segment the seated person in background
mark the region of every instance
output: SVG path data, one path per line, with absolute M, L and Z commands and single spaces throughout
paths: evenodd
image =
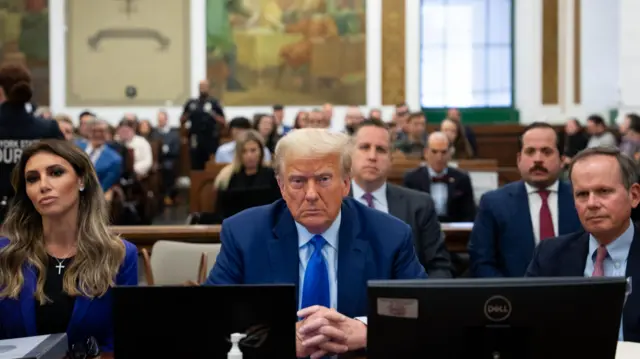
M 576 118 L 570 118 L 565 125 L 565 133 L 563 155 L 562 161 L 565 166 L 568 166 L 572 158 L 579 152 L 586 148 L 589 140 L 588 136 L 584 129 Z
M 137 123 L 132 120 L 124 119 L 120 124 L 117 131 L 120 139 L 127 148 L 134 150 L 134 159 L 133 168 L 136 175 L 139 180 L 145 178 L 148 174 L 153 164 L 153 154 L 152 149 L 148 141 L 144 138 L 136 134 Z
M 216 152 L 215 159 L 215 163 L 232 163 L 234 158 L 236 147 L 236 143 L 239 137 L 246 131 L 252 129 L 251 122 L 247 118 L 241 117 L 236 117 L 229 122 L 229 129 L 232 140 L 219 146 Z M 271 155 L 267 148 L 264 152 L 266 161 L 271 161 Z
M 272 188 L 277 191 L 278 186 L 273 169 L 265 163 L 263 150 L 264 146 L 262 137 L 255 130 L 248 130 L 239 137 L 237 143 L 237 147 L 243 149 L 235 152 L 234 158 L 232 163 L 224 167 L 217 176 L 214 182 L 214 187 L 218 192 L 229 191 L 244 191 L 252 189 L 267 188 Z M 217 195 L 218 202 L 216 208 L 218 212 L 223 218 L 227 217 L 225 209 L 220 200 L 223 196 Z
M 412 228 L 414 244 L 419 260 L 430 277 L 450 278 L 452 276 L 450 256 L 445 246 L 443 235 L 432 198 L 429 194 L 398 186 L 387 182 L 387 176 L 392 167 L 391 150 L 391 135 L 384 122 L 376 120 L 366 120 L 355 131 L 353 140 L 355 145 L 353 154 L 352 179 L 350 195 L 369 207 L 374 208 L 400 219 Z
M 448 119 L 444 119 L 441 124 L 440 130 L 447 135 L 450 144 L 451 158 L 455 160 L 464 159 L 472 159 L 475 155 L 472 147 L 464 133 L 464 130 L 461 123 Z
M 450 153 L 448 136 L 441 132 L 435 132 L 428 137 L 427 146 L 424 151 L 424 156 L 426 160 L 426 166 L 422 166 L 407 173 L 404 179 L 404 186 L 416 190 L 429 193 L 435 202 L 435 206 L 440 222 L 467 222 L 475 220 L 476 206 L 471 181 L 469 175 L 457 169 L 448 166 Z
M 610 147 L 596 147 L 582 151 L 573 158 L 569 171 L 569 175 L 572 182 L 576 210 L 584 229 L 576 232 L 545 240 L 540 243 L 527 271 L 527 277 L 628 277 L 631 282 L 631 292 L 626 299 L 619 336 L 620 341 L 640 342 L 640 291 L 636 290 L 640 287 L 640 227 L 632 223 L 630 219 L 631 210 L 640 204 L 640 186 L 637 182 L 636 164 L 629 157 Z
M 13 174 L 16 195 L 2 229 L 6 238 L 0 238 L 0 339 L 6 339 L 66 332 L 71 346 L 93 337 L 103 352 L 113 352 L 113 336 L 110 288 L 116 285 L 138 285 L 137 247 L 111 233 L 106 219 L 108 215 L 103 193 L 88 156 L 70 142 L 50 140 L 44 140 L 26 150 Z
M 69 141 L 73 141 L 74 139 L 74 132 L 73 123 L 70 117 L 66 115 L 58 115 L 53 119 L 57 122 L 61 132 L 62 132 L 65 138 L 65 140 Z
M 640 161 L 640 116 L 634 113 L 626 115 L 623 126 L 620 129 L 623 135 L 621 143 L 619 147 L 621 152 L 629 156 L 637 162 Z
M 398 140 L 395 144 L 395 148 L 401 151 L 409 157 L 422 157 L 427 139 L 426 124 L 426 116 L 421 112 L 416 112 L 409 115 L 405 128 L 406 132 L 406 136 Z
M 277 134 L 277 129 L 275 126 L 275 122 L 274 118 L 270 115 L 264 114 L 257 114 L 254 118 L 254 129 L 261 135 L 264 140 L 265 146 L 269 153 L 274 153 L 277 142 L 281 136 Z
M 94 120 L 88 124 L 89 128 L 89 141 L 80 143 L 77 145 L 87 153 L 94 167 L 103 191 L 108 191 L 111 187 L 119 182 L 122 172 L 122 157 L 113 149 L 106 144 L 107 133 L 109 130 L 107 121 L 102 120 Z
M 597 115 L 592 115 L 587 118 L 587 131 L 591 136 L 587 144 L 587 148 L 596 147 L 617 147 L 617 140 L 613 133 L 610 132 L 604 120 L 601 116 Z
M 581 228 L 574 204 L 571 185 L 558 179 L 562 168 L 557 133 L 550 124 L 539 122 L 535 122 L 526 127 L 518 142 L 520 151 L 517 155 L 517 165 L 523 180 L 511 183 L 483 195 L 480 201 L 478 212 L 469 241 L 469 251 L 472 272 L 477 277 L 523 277 L 536 246 L 542 241 L 555 236 L 571 233 Z
M 224 221 L 221 234 L 222 249 L 207 280 L 206 285 L 284 283 L 296 284 L 298 289 L 299 317 L 303 318 L 296 326 L 296 345 L 298 357 L 316 357 L 366 347 L 366 318 L 354 319 L 367 314 L 367 281 L 374 279 L 407 279 L 426 278 L 426 274 L 415 253 L 410 227 L 402 221 L 375 209 L 370 208 L 347 196 L 350 190 L 351 148 L 349 135 L 336 132 L 309 128 L 290 132 L 280 140 L 276 148 L 274 164 L 278 182 L 284 199 L 269 205 L 250 209 Z

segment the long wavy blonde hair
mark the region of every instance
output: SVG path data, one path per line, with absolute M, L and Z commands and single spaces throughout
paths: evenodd
M 236 142 L 236 148 L 232 162 L 221 169 L 214 182 L 214 188 L 221 190 L 226 190 L 234 174 L 238 173 L 242 170 L 243 164 L 242 160 L 243 150 L 246 144 L 250 142 L 256 142 L 260 149 L 260 160 L 257 162 L 263 166 L 270 164 L 265 161 L 265 142 L 262 136 L 255 130 L 246 130 L 238 139 Z
M 116 276 L 125 256 L 125 246 L 118 236 L 112 234 L 108 227 L 108 212 L 104 195 L 89 157 L 72 143 L 60 140 L 43 140 L 26 149 L 12 174 L 12 184 L 16 193 L 2 228 L 3 235 L 9 238 L 9 244 L 0 251 L 0 298 L 18 298 L 24 284 L 23 265 L 32 265 L 38 274 L 35 297 L 41 305 L 49 301 L 44 292 L 44 285 L 48 258 L 44 243 L 42 218 L 27 195 L 26 191 L 25 170 L 26 163 L 32 156 L 43 152 L 60 156 L 71 164 L 75 172 L 83 181 L 84 189 L 79 195 L 77 252 L 63 277 L 63 290 L 71 296 L 101 297 L 114 284 Z

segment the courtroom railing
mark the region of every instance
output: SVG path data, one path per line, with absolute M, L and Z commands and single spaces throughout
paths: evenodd
M 154 243 L 160 240 L 168 240 L 192 243 L 220 243 L 220 239 L 221 225 L 154 225 L 150 226 L 112 226 L 111 230 L 125 239 L 131 242 L 137 246 L 139 251 L 143 249 L 150 250 Z M 467 252 L 467 246 L 469 235 L 471 231 L 471 227 L 464 227 L 443 223 L 442 228 L 445 234 L 446 244 L 449 251 L 453 253 L 463 253 Z

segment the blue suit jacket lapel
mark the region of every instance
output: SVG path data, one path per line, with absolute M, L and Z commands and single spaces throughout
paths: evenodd
M 35 312 L 36 301 L 34 295 L 36 287 L 37 276 L 32 266 L 28 265 L 24 271 L 24 284 L 19 297 L 20 307 L 24 327 L 27 336 L 33 336 L 37 335 Z
M 300 302 L 298 296 L 299 290 L 299 262 L 298 235 L 294 220 L 290 213 L 285 207 L 281 211 L 280 216 L 277 216 L 275 227 L 273 229 L 273 237 L 268 240 L 268 252 L 271 269 L 272 283 L 291 284 L 295 284 L 296 288 L 296 303 Z
M 360 235 L 360 225 L 355 211 L 349 203 L 345 200 L 342 205 L 342 218 L 339 232 L 337 277 L 338 283 L 338 311 L 348 316 L 355 316 L 366 315 L 366 313 L 358 313 L 357 308 L 361 308 L 366 307 L 367 298 L 359 295 L 361 293 L 366 293 L 366 281 L 364 280 L 366 259 L 366 253 L 367 243 Z
M 24 270 L 25 280 L 19 299 L 23 323 L 25 330 L 27 336 L 33 336 L 37 335 L 36 317 L 35 313 L 36 307 L 36 301 L 34 294 L 36 289 L 37 275 L 33 267 L 29 266 Z M 81 296 L 76 298 L 72 316 L 69 323 L 68 330 L 69 331 L 73 328 L 75 324 L 80 322 L 86 314 L 92 302 L 91 299 Z
M 515 220 L 514 229 L 517 230 L 517 236 L 524 239 L 523 244 L 521 248 L 532 254 L 535 247 L 535 241 L 529 205 L 528 195 L 523 181 L 520 182 L 511 193 L 513 200 L 511 204 L 515 210 L 514 215 L 507 217 Z M 510 206 L 505 206 L 505 211 L 511 211 Z
M 558 225 L 559 227 L 556 236 L 570 233 L 575 230 L 575 223 L 577 215 L 575 215 L 575 207 L 570 186 L 560 181 L 558 189 Z

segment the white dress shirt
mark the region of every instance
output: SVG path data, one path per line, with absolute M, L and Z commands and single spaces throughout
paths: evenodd
M 535 242 L 536 246 L 540 241 L 540 211 L 542 204 L 542 199 L 538 193 L 538 189 L 525 182 L 525 186 L 528 194 L 528 201 Z M 558 206 L 558 197 L 559 181 L 556 181 L 545 189 L 550 192 L 547 200 L 551 215 L 554 229 L 554 233 L 557 237 L 559 234 L 559 228 L 558 215 L 559 211 Z
M 134 170 L 137 175 L 142 176 L 146 176 L 150 170 L 153 164 L 153 156 L 152 149 L 148 141 L 141 136 L 135 135 L 132 140 L 127 142 L 126 147 L 133 150 L 134 154 Z
M 104 149 L 104 145 L 96 149 L 89 143 L 85 149 L 85 151 L 90 157 L 91 162 L 95 165 L 97 161 L 100 157 Z
M 373 197 L 374 208 L 388 214 L 388 203 L 386 195 L 387 185 L 386 181 L 383 185 L 371 193 Z M 366 192 L 352 179 L 352 186 L 353 198 L 365 205 L 368 205 L 367 201 L 363 197 Z

